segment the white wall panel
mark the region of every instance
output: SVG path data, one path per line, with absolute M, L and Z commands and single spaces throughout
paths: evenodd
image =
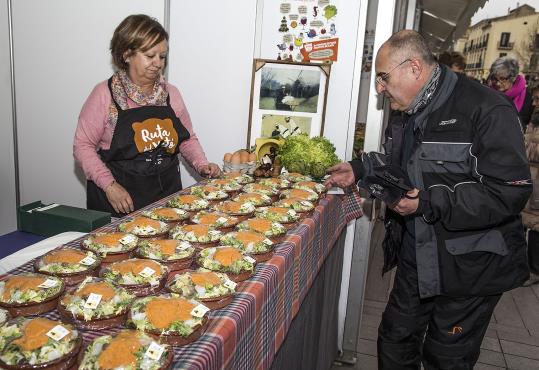
M 8 12 L 8 4 L 7 0 L 2 0 L 0 3 L 0 51 L 0 92 L 0 112 L 2 112 L 0 118 L 0 149 L 0 235 L 12 231 L 16 230 L 16 203 L 15 180 L 14 157 L 13 130 L 11 89 L 10 66 L 9 41 Z
M 256 1 L 250 0 L 198 2 L 199 1 L 171 1 L 170 20 L 169 81 L 179 88 L 192 118 L 194 128 L 209 160 L 221 165 L 223 153 L 246 147 L 247 129 L 256 14 Z M 183 186 L 188 186 L 196 182 L 192 174 L 184 167 L 182 171 Z
M 109 43 L 115 28 L 128 14 L 145 13 L 163 22 L 164 16 L 164 1 L 126 0 L 95 0 L 91 1 L 75 0 L 50 0 L 46 1 L 16 0 L 13 5 L 17 116 L 19 135 L 19 155 L 21 204 L 37 200 L 80 206 L 85 206 L 85 178 L 76 166 L 72 154 L 72 143 L 79 113 L 86 98 L 97 83 L 108 78 L 112 73 Z

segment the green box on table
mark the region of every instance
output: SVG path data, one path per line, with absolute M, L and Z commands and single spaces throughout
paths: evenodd
M 111 222 L 111 218 L 110 213 L 63 205 L 54 204 L 46 205 L 40 201 L 36 201 L 19 207 L 17 215 L 18 217 L 18 228 L 19 230 L 44 236 L 51 236 L 68 231 L 72 231 L 89 232 L 107 224 Z

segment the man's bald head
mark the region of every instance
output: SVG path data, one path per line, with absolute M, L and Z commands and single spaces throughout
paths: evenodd
M 385 49 L 384 51 L 402 60 L 416 58 L 421 59 L 427 66 L 434 66 L 436 61 L 425 39 L 417 32 L 413 30 L 401 30 L 393 35 L 383 44 L 381 48 Z

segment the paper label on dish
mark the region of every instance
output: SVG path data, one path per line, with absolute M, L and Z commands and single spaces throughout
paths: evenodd
M 287 211 L 287 214 L 293 217 L 294 216 L 296 216 L 296 211 L 295 211 L 291 209 Z
M 202 318 L 210 309 L 206 306 L 202 304 L 198 304 L 191 312 L 191 315 L 200 318 Z
M 158 361 L 161 357 L 165 349 L 164 347 L 160 345 L 155 342 L 152 342 L 148 348 L 144 355 L 144 357 L 150 358 L 151 360 Z
M 50 279 L 46 279 L 44 282 L 39 285 L 38 284 L 38 288 L 43 288 L 43 289 L 55 287 L 58 283 L 58 281 L 56 280 Z
M 61 325 L 57 325 L 50 330 L 45 334 L 49 337 L 56 341 L 60 341 L 63 338 L 70 333 L 70 331 Z
M 223 286 L 232 290 L 235 290 L 237 283 L 231 280 L 227 279 L 223 284 Z
M 119 240 L 119 241 L 121 244 L 126 245 L 136 242 L 136 238 L 134 235 L 128 234 Z
M 182 251 L 187 249 L 191 247 L 190 243 L 186 241 L 182 241 L 177 247 L 177 249 L 182 250 Z
M 217 223 L 226 224 L 228 220 L 227 218 L 223 217 L 219 217 L 216 221 Z
M 304 206 L 305 207 L 311 207 L 312 204 L 307 201 L 302 200 L 301 202 L 300 200 L 300 204 Z
M 330 194 L 344 194 L 344 190 L 341 188 L 337 187 L 333 187 L 329 189 L 327 193 Z
M 220 231 L 216 230 L 209 230 L 208 233 L 209 235 L 216 236 L 220 235 Z
M 96 309 L 100 302 L 102 298 L 102 295 L 93 293 L 90 293 L 89 297 L 88 298 L 85 303 L 84 308 L 91 309 Z
M 139 272 L 139 275 L 145 278 L 149 278 L 155 275 L 156 271 L 151 268 L 147 266 L 143 270 Z
M 79 263 L 84 265 L 89 266 L 93 265 L 96 261 L 95 259 L 90 256 L 86 256 L 86 257 L 82 259 Z
M 273 243 L 270 239 L 266 238 L 263 240 L 263 243 L 269 246 L 273 245 Z
M 254 264 L 256 261 L 255 259 L 249 256 L 244 256 L 244 260 L 250 263 Z

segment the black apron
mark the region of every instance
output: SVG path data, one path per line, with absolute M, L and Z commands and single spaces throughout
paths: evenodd
M 144 106 L 130 109 L 122 110 L 114 98 L 111 87 L 112 78 L 109 78 L 108 84 L 112 99 L 118 111 L 118 117 L 109 150 L 99 150 L 99 155 L 111 172 L 116 182 L 123 186 L 131 196 L 136 210 L 182 189 L 178 158 L 179 146 L 181 142 L 189 139 L 190 134 L 170 106 L 170 100 L 167 96 L 167 106 Z M 108 200 L 104 191 L 91 181 L 87 181 L 87 208 L 111 213 L 115 217 L 123 216 L 115 212 Z

